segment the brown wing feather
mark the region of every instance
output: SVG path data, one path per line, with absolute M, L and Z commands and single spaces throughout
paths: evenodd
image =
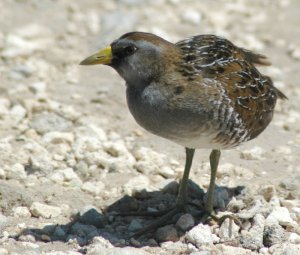
M 212 35 L 200 35 L 181 41 L 176 44 L 183 52 L 183 59 L 180 70 L 183 75 L 195 83 L 201 84 L 205 80 L 210 79 L 221 84 L 223 96 L 223 101 L 227 96 L 230 101 L 227 106 L 234 108 L 241 118 L 246 128 L 249 132 L 247 139 L 253 139 L 265 129 L 271 120 L 273 115 L 273 111 L 278 97 L 283 99 L 287 97 L 274 86 L 271 78 L 263 75 L 255 68 L 254 64 L 265 65 L 269 65 L 270 63 L 265 56 L 237 47 L 228 40 Z M 223 108 L 225 104 L 220 104 Z M 219 121 L 224 122 L 224 118 Z

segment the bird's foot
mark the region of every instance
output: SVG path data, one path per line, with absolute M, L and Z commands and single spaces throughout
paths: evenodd
M 226 219 L 229 219 L 229 237 L 231 237 L 233 228 L 232 225 L 233 222 L 240 227 L 241 231 L 243 228 L 242 223 L 240 219 L 236 215 L 232 214 L 227 214 L 220 216 L 220 217 L 215 214 L 215 212 L 211 212 L 211 213 L 206 212 L 202 217 L 199 222 L 206 223 L 212 220 L 212 221 L 216 222 L 220 227 Z
M 150 232 L 157 229 L 158 228 L 167 224 L 172 223 L 175 221 L 173 218 L 175 215 L 179 213 L 184 211 L 183 207 L 179 206 L 175 206 L 175 207 L 169 210 L 167 211 L 169 212 L 163 211 L 163 212 L 159 212 L 161 217 L 157 219 L 149 225 L 134 233 L 131 237 L 138 237 L 148 232 Z M 157 216 L 158 216 L 158 214 L 154 215 Z M 161 214 L 163 213 L 163 215 Z
M 168 209 L 159 211 L 133 211 L 117 212 L 113 213 L 118 216 L 133 216 L 150 217 L 157 217 L 162 216 L 166 214 L 171 211 L 174 207 Z
M 123 212 L 119 212 L 115 215 L 124 216 L 132 216 L 153 217 L 159 217 L 159 218 L 155 220 L 149 225 L 136 232 L 132 235 L 129 237 L 137 237 L 149 232 L 153 231 L 162 226 L 175 222 L 175 219 L 172 218 L 177 214 L 185 211 L 185 206 L 184 206 L 180 204 L 176 204 L 175 206 L 166 210 L 158 211 L 143 211 Z

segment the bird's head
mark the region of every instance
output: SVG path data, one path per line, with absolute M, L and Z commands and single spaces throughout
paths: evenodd
M 132 32 L 123 35 L 118 39 L 112 42 L 111 45 L 88 57 L 79 64 L 84 65 L 92 65 L 101 64 L 108 65 L 114 68 L 127 83 L 127 84 L 135 86 L 141 84 L 148 84 L 153 81 L 154 81 L 160 77 L 162 72 L 165 72 L 171 60 L 171 63 L 178 50 L 175 45 L 153 34 L 140 32 Z

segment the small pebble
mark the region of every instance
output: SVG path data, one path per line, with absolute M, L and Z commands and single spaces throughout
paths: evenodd
M 251 160 L 260 160 L 264 159 L 265 151 L 260 147 L 255 147 L 253 148 L 248 150 L 242 151 L 240 155 L 242 159 Z
M 150 183 L 150 181 L 148 177 L 143 175 L 139 175 L 139 176 L 134 177 L 129 180 L 123 187 L 124 191 L 127 195 L 131 195 L 138 191 L 145 189 L 145 187 L 148 187 Z
M 267 220 L 268 221 L 274 221 L 274 220 L 278 222 L 281 226 L 291 226 L 295 224 L 295 221 L 293 221 L 287 208 L 283 207 L 275 207 L 272 212 L 268 215 Z
M 300 235 L 295 233 L 290 233 L 289 238 L 288 236 L 288 241 L 291 243 L 296 244 L 300 244 Z
M 97 182 L 87 182 L 83 183 L 83 185 L 81 187 L 82 190 L 87 192 L 93 195 L 99 195 L 103 190 L 105 186 L 105 184 L 103 182 L 99 181 Z
M 175 175 L 175 173 L 173 169 L 167 166 L 162 167 L 158 168 L 158 173 L 164 177 L 167 178 L 173 178 Z
M 4 248 L 0 248 L 0 255 L 9 255 L 9 251 L 8 250 Z
M 37 202 L 35 202 L 31 205 L 30 210 L 31 214 L 36 217 L 49 218 L 51 218 L 59 216 L 61 213 L 62 212 L 60 208 L 55 206 L 52 206 L 44 204 Z
M 190 242 L 194 244 L 199 248 L 200 248 L 204 245 L 212 245 L 213 243 L 213 238 L 211 230 L 209 226 L 208 225 L 204 225 L 201 223 L 200 223 L 189 231 L 186 235 L 186 239 Z
M 264 246 L 270 247 L 271 246 L 275 244 L 279 244 L 282 243 L 287 240 L 287 235 L 285 231 L 280 225 L 276 224 L 272 224 L 270 225 L 266 225 L 264 229 L 264 235 L 263 240 Z
M 143 227 L 141 223 L 139 223 L 141 222 L 135 219 L 133 219 L 130 223 L 128 227 L 128 229 L 130 232 L 134 232 L 142 228 Z
M 183 231 L 187 231 L 191 229 L 193 226 L 194 228 L 195 223 L 194 219 L 192 215 L 187 213 L 188 214 L 185 214 L 180 217 L 176 223 L 176 227 Z
M 17 206 L 19 207 L 14 207 L 12 210 L 14 218 L 15 217 L 30 217 L 31 215 L 31 214 L 28 208 L 23 206 Z
M 13 119 L 17 122 L 19 122 L 24 119 L 27 113 L 26 109 L 22 106 L 18 104 L 16 105 L 15 105 L 11 108 L 10 113 Z
M 156 233 L 155 234 L 155 239 L 159 242 L 174 241 L 174 242 L 178 240 L 178 234 L 176 229 L 171 225 L 168 225 L 157 229 Z
M 182 15 L 182 20 L 186 22 L 194 25 L 198 25 L 200 23 L 201 19 L 201 14 L 195 10 L 191 9 L 187 9 L 189 10 L 185 10 Z
M 94 227 L 100 228 L 104 227 L 107 222 L 107 220 L 105 216 L 97 211 L 95 208 L 91 208 L 83 212 L 82 212 L 80 217 L 79 220 L 81 223 L 96 226 Z
M 228 218 L 227 219 L 226 218 L 222 224 L 221 224 L 218 235 L 221 239 L 226 240 L 234 238 L 237 238 L 239 235 L 239 230 L 241 228 L 237 225 L 236 225 L 234 221 Z
M 42 113 L 34 115 L 31 122 L 31 127 L 36 130 L 39 134 L 44 134 L 48 132 L 55 131 L 65 132 L 70 130 L 72 126 L 71 122 L 54 113 L 50 113 L 44 112 L 46 113 Z
M 255 250 L 259 249 L 263 247 L 263 234 L 265 223 L 265 218 L 260 214 L 256 214 L 253 219 L 253 223 L 251 228 L 247 231 L 242 231 L 242 235 L 240 238 L 240 242 L 243 248 L 254 250 Z
M 9 179 L 24 180 L 27 176 L 26 171 L 25 173 L 25 168 L 22 164 L 18 163 L 17 163 L 12 166 L 7 168 L 6 175 L 7 178 Z
M 260 189 L 259 192 L 266 200 L 267 201 L 269 202 L 273 196 L 274 197 L 276 194 L 276 189 L 274 185 L 267 185 L 269 186 L 265 186 Z

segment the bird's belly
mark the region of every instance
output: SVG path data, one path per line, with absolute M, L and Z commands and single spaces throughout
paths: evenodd
M 165 105 L 164 100 L 158 101 L 150 102 L 144 98 L 140 97 L 140 95 L 135 93 L 130 93 L 127 88 L 127 102 L 130 110 L 137 123 L 150 132 L 154 134 L 162 137 L 188 148 L 209 148 L 218 149 L 225 148 L 224 144 L 218 143 L 214 140 L 218 134 L 218 131 L 215 124 L 211 122 L 211 118 L 206 113 L 194 112 L 188 109 L 171 109 Z

